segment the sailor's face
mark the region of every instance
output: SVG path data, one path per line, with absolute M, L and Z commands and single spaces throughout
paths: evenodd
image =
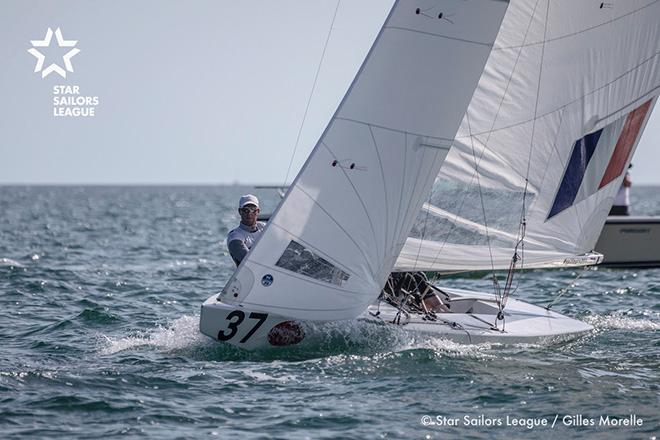
M 238 210 L 241 217 L 241 223 L 242 223 L 248 226 L 252 226 L 256 224 L 258 213 L 260 212 L 259 208 L 252 204 L 248 204 Z

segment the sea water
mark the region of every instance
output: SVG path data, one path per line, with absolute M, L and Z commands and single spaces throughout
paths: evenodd
M 562 287 L 573 285 L 553 309 L 593 324 L 594 332 L 571 342 L 540 345 L 464 345 L 363 321 L 323 324 L 299 346 L 252 353 L 244 352 L 201 335 L 198 330 L 200 304 L 222 288 L 234 269 L 224 242 L 227 232 L 237 224 L 236 202 L 246 187 L 0 187 L 0 437 L 5 438 L 414 438 L 652 438 L 659 433 L 660 369 L 660 270 L 534 270 L 517 275 L 517 297 L 538 304 L 548 304 Z M 634 214 L 660 214 L 659 189 L 638 187 L 633 190 Z M 448 286 L 491 291 L 491 282 L 485 275 L 464 275 L 442 280 Z M 273 210 L 277 195 L 263 195 L 263 211 Z

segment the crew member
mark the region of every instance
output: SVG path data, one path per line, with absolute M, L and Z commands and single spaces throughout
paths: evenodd
M 629 198 L 629 194 L 632 183 L 630 176 L 628 172 L 627 172 L 617 194 L 615 197 L 613 205 L 608 215 L 615 216 L 626 216 L 630 215 L 629 210 L 630 201 Z
M 230 231 L 227 238 L 227 245 L 231 256 L 237 267 L 261 234 L 265 226 L 265 222 L 258 222 L 257 217 L 259 213 L 259 202 L 256 196 L 249 194 L 241 197 L 239 201 L 239 207 L 238 211 L 241 217 L 241 221 L 238 227 Z

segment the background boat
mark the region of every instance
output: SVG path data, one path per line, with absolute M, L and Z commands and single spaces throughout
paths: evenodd
M 656 216 L 609 216 L 606 222 L 596 246 L 596 251 L 604 255 L 603 265 L 613 267 L 635 267 L 639 268 L 652 267 L 660 267 L 660 217 Z

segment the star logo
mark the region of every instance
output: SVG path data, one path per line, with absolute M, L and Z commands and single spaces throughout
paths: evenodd
M 36 47 L 49 47 L 52 39 L 53 33 L 52 29 L 48 28 L 45 38 L 42 40 L 31 40 L 32 48 L 27 51 L 38 59 L 35 67 L 34 72 L 41 72 L 42 79 L 44 78 L 54 71 L 64 78 L 66 78 L 66 73 L 74 71 L 70 59 L 81 51 L 73 46 L 77 45 L 77 40 L 64 40 L 60 28 L 57 28 L 54 33 L 59 47 L 72 47 L 63 57 L 63 60 L 65 68 L 60 67 L 57 63 L 52 63 L 44 69 L 44 65 L 45 57 Z

